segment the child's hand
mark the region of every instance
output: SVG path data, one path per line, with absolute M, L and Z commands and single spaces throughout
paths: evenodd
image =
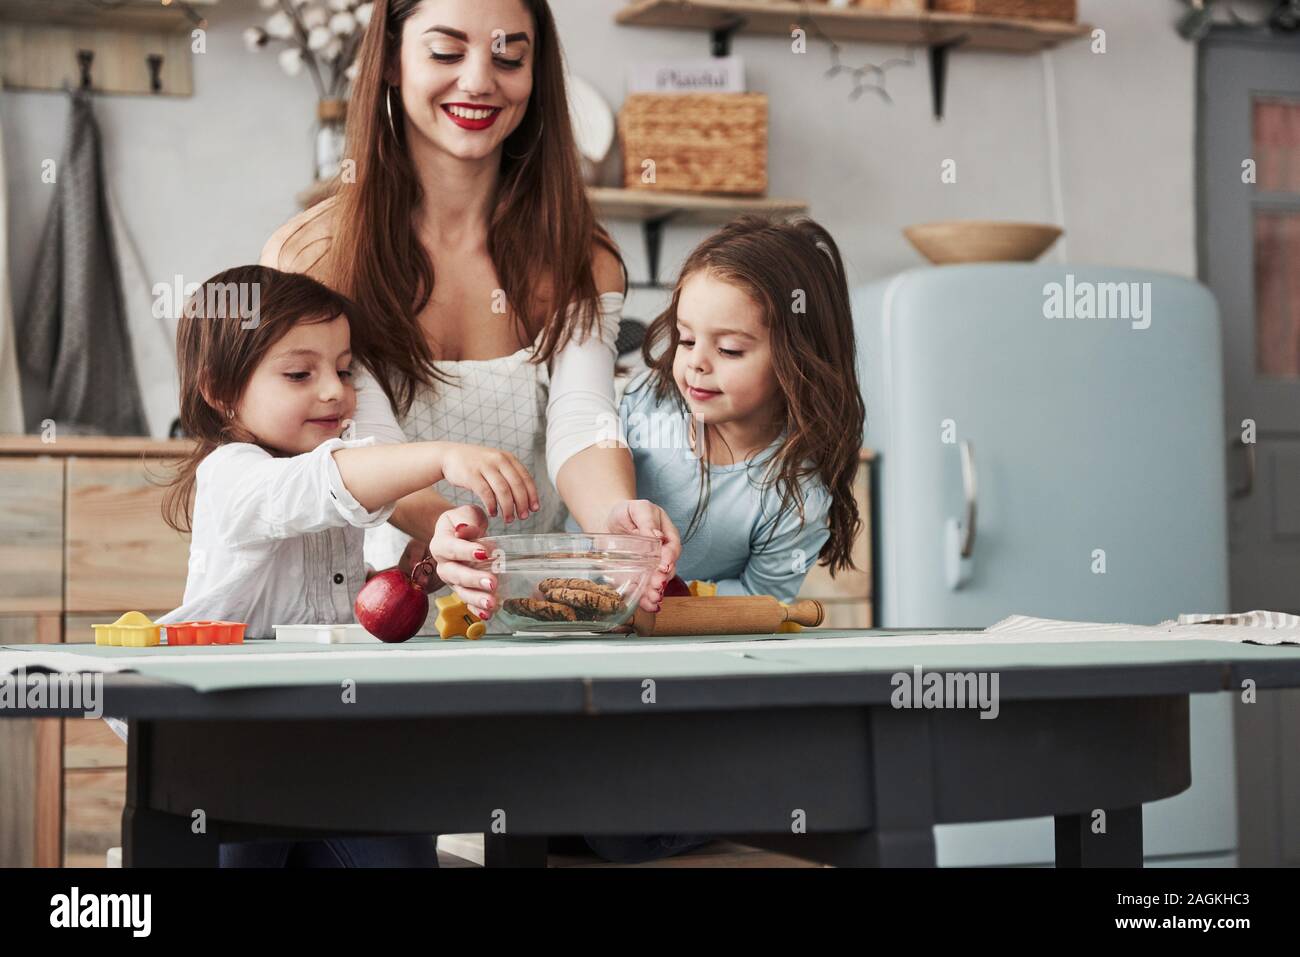
M 606 522 L 606 528 L 609 533 L 646 535 L 658 538 L 661 543 L 661 564 L 653 575 L 640 601 L 641 608 L 648 612 L 658 612 L 663 595 L 664 587 L 673 574 L 681 551 L 680 535 L 669 517 L 660 507 L 646 500 L 628 500 L 619 503 L 612 508 Z
M 507 524 L 518 518 L 522 520 L 540 509 L 540 502 L 533 479 L 525 467 L 511 453 L 472 445 L 449 443 L 439 443 L 443 448 L 443 472 L 445 480 L 458 487 L 469 490 L 479 497 L 490 516 L 501 514 Z

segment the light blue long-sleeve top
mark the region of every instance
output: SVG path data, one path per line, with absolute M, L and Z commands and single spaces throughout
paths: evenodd
M 786 602 L 794 599 L 829 536 L 827 520 L 831 502 L 830 493 L 816 480 L 802 482 L 804 513 L 802 522 L 797 507 L 781 511 L 779 489 L 762 487 L 766 465 L 781 444 L 779 440 L 746 463 L 710 467 L 710 489 L 706 508 L 692 535 L 684 541 L 676 572 L 685 580 L 697 579 L 717 582 L 719 595 L 765 594 Z M 629 384 L 618 409 L 622 440 L 630 447 L 634 459 L 638 497 L 650 500 L 665 510 L 679 531 L 685 536 L 700 497 L 701 475 L 699 460 L 690 449 L 687 416 L 670 395 L 657 401 L 649 372 L 644 372 Z

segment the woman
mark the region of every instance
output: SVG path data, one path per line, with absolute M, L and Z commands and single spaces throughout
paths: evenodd
M 427 552 L 435 558 L 437 576 L 486 618 L 496 609 L 495 578 L 470 569 L 476 538 L 492 531 L 560 531 L 563 503 L 583 530 L 657 535 L 663 543 L 661 564 L 641 603 L 656 611 L 680 550 L 679 534 L 659 507 L 637 499 L 629 450 L 599 438 L 617 418 L 613 394 L 614 346 L 627 275 L 610 235 L 596 222 L 581 179 L 568 112 L 562 58 L 553 18 L 545 0 L 377 0 L 361 49 L 349 107 L 347 160 L 331 197 L 285 224 L 265 245 L 262 264 L 311 275 L 354 299 L 366 317 L 352 332 L 376 358 L 371 376 L 358 377 L 357 435 L 397 441 L 435 438 L 495 446 L 512 452 L 532 473 L 540 493 L 538 502 L 516 502 L 501 488 L 491 516 L 452 489 L 450 501 L 430 489 L 401 500 L 387 527 L 367 532 L 367 558 L 378 568 L 401 559 L 407 569 Z M 291 861 L 437 865 L 430 839 L 300 841 Z M 230 845 L 226 863 L 285 860 L 284 845 Z
M 390 521 L 404 536 L 385 528 L 367 534 L 367 557 L 378 568 L 399 560 L 409 568 L 427 551 L 436 559 L 437 575 L 485 618 L 496 609 L 495 578 L 468 568 L 478 536 L 518 523 L 514 531 L 556 532 L 564 518 L 552 486 L 583 530 L 657 535 L 663 543 L 661 564 L 641 603 L 655 611 L 680 549 L 679 534 L 659 507 L 637 499 L 629 450 L 599 438 L 616 416 L 613 398 L 614 345 L 626 287 L 626 272 L 612 239 L 596 221 L 582 182 L 569 118 L 561 50 L 546 0 L 378 0 L 361 49 L 349 109 L 347 161 L 332 197 L 283 226 L 265 246 L 263 264 L 309 273 L 355 300 L 369 319 L 355 332 L 377 357 L 372 377 L 358 381 L 357 435 L 395 441 L 433 438 L 497 446 L 515 454 L 539 483 L 540 502 L 514 503 L 505 491 L 490 517 L 454 490 L 449 501 L 430 489 L 402 500 Z

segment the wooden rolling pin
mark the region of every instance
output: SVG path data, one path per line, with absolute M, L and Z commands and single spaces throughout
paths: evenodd
M 660 611 L 652 614 L 638 608 L 634 618 L 634 629 L 638 635 L 649 637 L 668 636 L 746 634 L 775 634 L 780 625 L 787 621 L 815 628 L 824 620 L 824 608 L 819 601 L 808 599 L 785 605 L 772 596 L 712 596 L 708 597 L 671 597 L 663 599 Z

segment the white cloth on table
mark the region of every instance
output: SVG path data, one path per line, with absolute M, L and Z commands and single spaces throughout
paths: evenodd
M 271 638 L 275 624 L 337 624 L 354 622 L 353 603 L 365 582 L 364 529 L 388 521 L 393 505 L 369 512 L 346 490 L 333 455 L 334 450 L 375 445 L 375 439 L 347 440 L 335 438 L 300 456 L 275 457 L 254 444 L 234 443 L 216 448 L 198 467 L 187 581 L 182 605 L 157 620 L 162 624 L 193 620 L 226 620 L 247 622 L 246 638 Z
M 1183 614 L 1155 625 L 1069 621 L 1012 615 L 987 628 L 981 634 L 993 636 L 1003 641 L 1041 642 L 1046 641 L 1090 641 L 1211 640 L 1265 645 L 1300 644 L 1300 617 L 1279 612 L 1253 611 L 1239 614 Z

